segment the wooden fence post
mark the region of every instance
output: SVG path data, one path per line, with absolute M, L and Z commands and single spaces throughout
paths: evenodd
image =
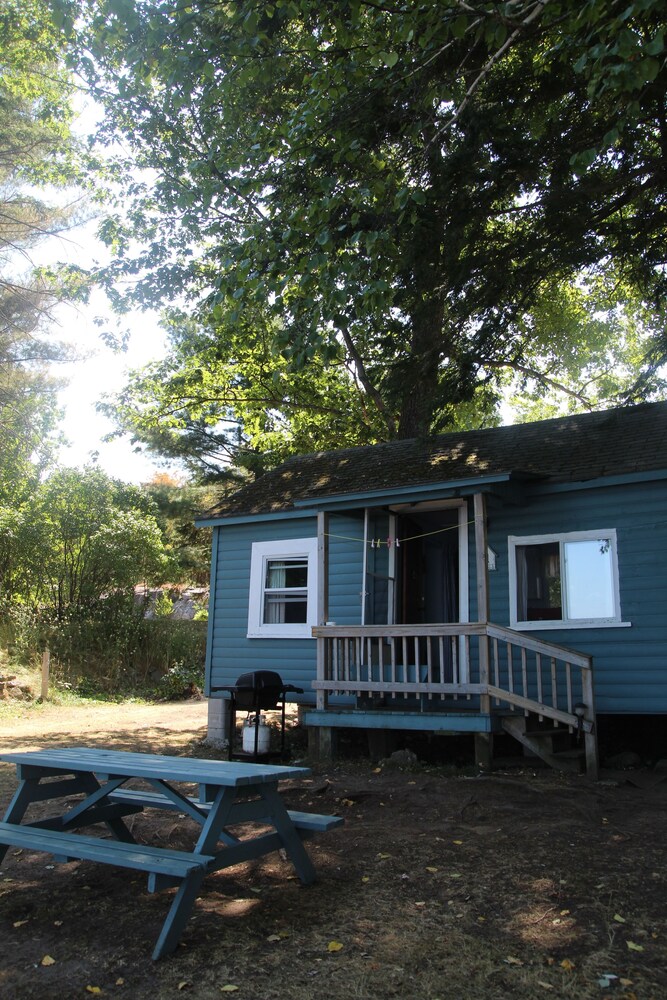
M 41 696 L 42 702 L 48 698 L 49 679 L 50 667 L 50 652 L 47 646 L 44 650 L 42 658 L 41 675 Z

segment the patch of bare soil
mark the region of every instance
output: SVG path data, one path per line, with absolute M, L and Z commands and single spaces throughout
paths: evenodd
M 402 997 L 448 1000 L 554 997 L 639 1000 L 663 1000 L 667 995 L 667 929 L 665 925 L 667 786 L 654 772 L 641 788 L 622 779 L 592 784 L 582 778 L 522 769 L 476 777 L 425 765 L 406 770 L 349 759 L 329 768 L 314 767 L 310 778 L 287 783 L 283 793 L 291 808 L 344 815 L 346 825 L 308 844 L 320 877 L 314 886 L 304 888 L 279 854 L 208 877 L 177 953 L 155 964 L 149 957 L 168 908 L 170 892 L 148 895 L 144 879 L 126 871 L 84 862 L 56 865 L 46 856 L 10 850 L 0 873 L 1 997 L 74 999 L 94 995 L 141 1000 L 233 995 L 254 1000 L 306 1000 L 316 995 L 339 1000 Z M 80 720 L 77 710 L 61 710 L 53 729 L 30 732 L 27 722 L 0 734 L 3 749 L 41 746 L 53 740 L 201 756 L 216 756 L 201 742 L 205 728 L 205 702 L 169 706 L 114 706 Z M 192 843 L 192 821 L 171 813 L 147 812 L 131 819 L 136 837 L 185 849 Z M 6 766 L 0 775 L 3 808 L 16 781 Z

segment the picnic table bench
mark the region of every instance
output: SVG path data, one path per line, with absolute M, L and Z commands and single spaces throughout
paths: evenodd
M 206 874 L 283 849 L 304 884 L 315 880 L 315 869 L 301 841 L 341 825 L 343 818 L 287 810 L 277 789 L 280 779 L 309 775 L 309 769 L 282 765 L 265 765 L 182 758 L 81 747 L 2 754 L 0 759 L 15 763 L 20 784 L 0 824 L 0 863 L 9 847 L 49 853 L 58 861 L 85 860 L 147 872 L 149 892 L 172 886 L 178 888 L 152 954 L 155 960 L 175 949 Z M 150 808 L 175 810 L 191 817 L 202 828 L 191 852 L 137 843 L 123 818 Z M 70 798 L 73 794 L 84 796 L 73 805 L 67 801 L 55 815 L 30 822 L 21 822 L 32 803 Z M 115 839 L 104 839 L 81 834 L 77 830 L 103 823 Z M 273 828 L 268 832 L 254 829 L 249 837 L 229 828 L 248 823 Z M 174 786 L 183 783 L 199 785 L 197 797 Z M 143 778 L 149 789 L 126 788 L 127 781 Z

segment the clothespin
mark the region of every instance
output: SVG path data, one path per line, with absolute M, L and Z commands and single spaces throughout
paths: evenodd
M 397 537 L 395 541 L 395 544 L 397 548 L 400 547 L 400 541 L 398 537 Z
M 387 548 L 390 549 L 392 544 L 392 542 L 391 537 L 387 537 L 386 544 L 387 544 Z

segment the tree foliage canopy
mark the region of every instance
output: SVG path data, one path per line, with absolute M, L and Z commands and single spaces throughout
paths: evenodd
M 0 538 L 4 555 L 2 584 L 3 598 L 49 610 L 58 616 L 70 608 L 82 608 L 118 591 L 131 591 L 138 582 L 158 578 L 167 571 L 167 558 L 153 505 L 141 490 L 108 477 L 99 470 L 91 468 L 82 473 L 73 469 L 59 469 L 37 486 L 29 499 L 12 511 L 0 512 Z
M 163 0 L 89 0 L 78 28 L 78 65 L 108 112 L 101 139 L 111 145 L 120 135 L 132 154 L 127 164 L 153 171 L 155 183 L 128 174 L 124 213 L 106 221 L 102 234 L 116 255 L 107 280 L 132 276 L 131 300 L 154 303 L 178 298 L 196 324 L 178 329 L 170 371 L 156 369 L 137 378 L 132 391 L 141 408 L 158 399 L 152 433 L 170 435 L 184 417 L 177 389 L 188 399 L 200 378 L 191 426 L 208 430 L 226 416 L 244 422 L 250 445 L 260 398 L 270 426 L 280 413 L 297 448 L 337 431 L 319 403 L 348 408 L 347 435 L 362 440 L 427 433 L 445 427 L 482 392 L 488 405 L 512 372 L 549 386 L 583 329 L 571 341 L 554 320 L 554 300 L 579 282 L 596 283 L 610 269 L 640 302 L 660 304 L 665 296 L 666 124 L 664 17 L 658 0 L 516 0 L 508 2 L 353 0 L 327 5 L 305 0 L 170 3 Z M 650 324 L 635 342 L 634 374 L 600 401 L 619 401 L 656 388 L 653 375 L 664 358 L 664 332 Z M 216 410 L 206 412 L 208 372 L 224 386 Z M 166 380 L 175 391 L 166 401 L 153 388 Z M 231 373 L 242 356 L 247 383 Z M 160 406 L 174 421 L 156 419 Z
M 76 148 L 70 129 L 73 86 L 64 63 L 64 39 L 45 0 L 5 0 L 0 11 L 0 432 L 4 444 L 0 458 L 0 507 L 22 504 L 51 457 L 50 438 L 57 423 L 57 381 L 51 373 L 53 362 L 69 358 L 69 352 L 55 340 L 49 327 L 51 309 L 61 296 L 60 288 L 35 269 L 31 255 L 38 245 L 71 224 L 76 210 L 63 191 L 78 178 L 75 166 Z

